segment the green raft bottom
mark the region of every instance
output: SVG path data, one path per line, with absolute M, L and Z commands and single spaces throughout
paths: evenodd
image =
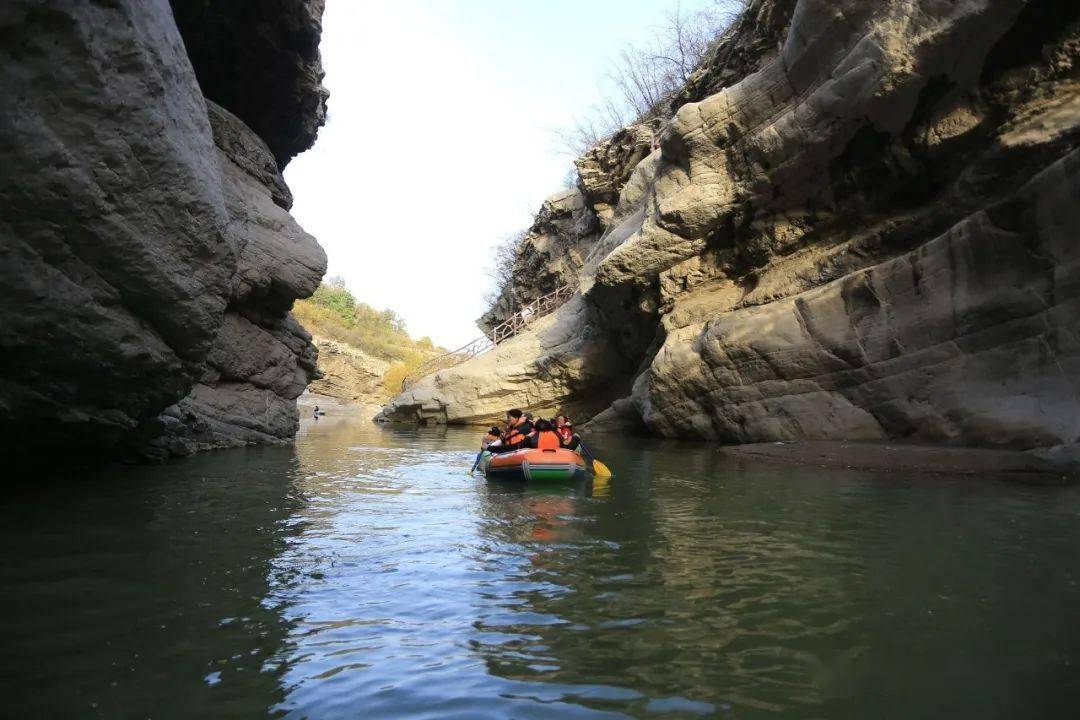
M 564 468 L 544 468 L 530 467 L 527 472 L 530 480 L 535 481 L 563 481 L 572 479 L 577 473 L 576 469 L 572 470 Z
M 493 469 L 489 467 L 490 454 L 485 452 L 481 459 L 480 466 L 487 479 L 502 480 L 513 480 L 537 482 L 563 482 L 572 480 L 585 475 L 584 468 L 575 464 L 566 464 L 534 465 L 526 463 L 510 468 Z

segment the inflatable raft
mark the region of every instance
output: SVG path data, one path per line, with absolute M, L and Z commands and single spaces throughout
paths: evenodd
M 490 480 L 516 480 L 548 482 L 573 480 L 585 476 L 586 465 L 582 457 L 576 452 L 565 449 L 523 449 L 516 451 L 491 455 L 486 452 L 481 462 L 486 478 Z

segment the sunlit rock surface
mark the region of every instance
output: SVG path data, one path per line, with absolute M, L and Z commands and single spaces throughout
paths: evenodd
M 595 161 L 580 161 L 584 196 L 605 227 L 580 265 L 581 309 L 556 314 L 568 337 L 589 338 L 559 357 L 557 376 L 525 358 L 505 365 L 480 359 L 430 380 L 389 407 L 436 407 L 451 422 L 479 417 L 495 407 L 614 403 L 596 426 L 633 427 L 635 415 L 654 434 L 715 438 L 728 443 L 801 439 L 904 439 L 1069 453 L 1080 435 L 1076 251 L 1080 122 L 1080 5 L 1044 0 L 996 2 L 757 0 L 674 102 L 678 113 L 660 133 L 659 149 L 641 159 L 620 186 L 617 203 L 596 192 Z M 540 330 L 514 343 L 535 344 L 537 359 L 566 344 L 551 344 Z
M 316 394 L 353 402 L 368 403 L 375 403 L 386 397 L 387 393 L 383 385 L 383 377 L 392 363 L 369 355 L 347 344 L 324 338 L 315 338 L 318 355 L 319 370 L 322 376 L 309 384 L 309 390 Z
M 477 325 L 487 334 L 532 301 L 556 290 L 565 285 L 577 283 L 585 259 L 599 235 L 599 223 L 594 209 L 587 205 L 583 193 L 576 188 L 555 194 L 545 200 L 533 223 L 517 247 L 513 260 L 511 280 L 495 300 L 491 308 L 477 321 Z
M 603 374 L 594 374 L 593 369 L 606 367 L 601 337 L 595 334 L 595 319 L 589 319 L 591 311 L 579 295 L 555 313 L 536 321 L 532 328 L 479 357 L 450 369 L 439 371 L 421 380 L 391 401 L 377 419 L 387 421 L 433 423 L 488 423 L 503 419 L 507 408 L 520 407 L 550 414 L 560 409 L 596 412 L 605 402 L 591 397 L 587 390 L 603 380 Z M 589 398 L 583 406 L 580 398 Z

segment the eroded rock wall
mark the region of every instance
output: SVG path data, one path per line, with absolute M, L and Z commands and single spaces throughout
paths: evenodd
M 183 38 L 166 0 L 95 3 L 13 0 L 0 6 L 0 82 L 5 98 L 0 111 L 0 271 L 4 288 L 0 306 L 0 432 L 15 454 L 44 457 L 43 451 L 150 456 L 291 437 L 296 425 L 295 399 L 315 369 L 315 352 L 306 333 L 288 315 L 293 299 L 311 294 L 326 266 L 322 249 L 288 215 L 291 197 L 267 142 L 229 112 L 206 101 L 188 55 Z M 298 115 L 281 126 L 305 124 Z
M 569 283 L 576 283 L 589 250 L 598 237 L 600 227 L 596 213 L 580 190 L 572 189 L 555 194 L 545 200 L 532 225 L 515 248 L 510 282 L 506 284 L 490 308 L 477 322 L 477 326 L 486 334 L 531 302 Z
M 286 209 L 292 199 L 267 145 L 233 114 L 207 101 L 229 221 L 227 235 L 236 248 L 236 266 L 230 282 L 229 302 L 220 329 L 191 392 L 143 430 L 154 438 L 141 449 L 163 455 L 182 455 L 204 449 L 274 442 L 291 439 L 299 426 L 296 399 L 315 376 L 318 353 L 310 335 L 289 313 L 294 299 L 312 295 L 326 270 L 326 255 L 313 237 L 302 230 Z
M 213 0 L 170 0 L 175 19 L 203 92 L 208 99 L 230 110 L 266 142 L 281 168 L 295 155 L 311 147 L 326 116 L 328 92 L 322 85 L 323 71 L 319 49 L 324 0 Z
M 910 252 L 784 300 L 737 310 L 672 332 L 635 389 L 634 399 L 646 423 L 661 434 L 713 438 L 742 443 L 805 439 L 881 439 L 901 437 L 922 441 L 1028 448 L 1074 444 L 1080 436 L 1080 248 L 1075 229 L 1080 221 L 1080 151 L 1074 151 L 1039 174 L 1013 195 L 964 219 L 940 236 Z
M 678 112 L 661 132 L 659 145 L 627 174 L 579 273 L 584 312 L 576 311 L 583 342 L 558 361 L 564 375 L 547 382 L 540 362 L 524 362 L 479 383 L 464 366 L 425 381 L 390 406 L 386 416 L 437 406 L 447 418 L 471 416 L 455 379 L 470 377 L 469 395 L 491 405 L 527 404 L 505 389 L 508 378 L 528 375 L 533 405 L 619 398 L 597 421 L 626 428 L 642 423 L 653 433 L 737 442 L 806 439 L 892 438 L 1025 449 L 1074 448 L 1078 437 L 1076 282 L 1077 165 L 1075 155 L 1080 139 L 1080 5 L 1052 0 L 961 1 L 756 0 L 672 105 Z
M 319 352 L 318 359 L 321 376 L 310 383 L 309 388 L 312 393 L 356 403 L 371 404 L 386 399 L 388 394 L 383 384 L 383 378 L 390 366 L 390 362 L 369 355 L 349 345 L 325 338 L 314 339 Z
M 1068 319 L 1074 296 L 1074 236 L 1055 230 L 1075 223 L 1076 147 L 1080 117 L 1076 67 L 1076 9 L 1049 2 L 874 7 L 857 4 L 839 15 L 800 2 L 780 58 L 731 88 L 679 111 L 662 143 L 662 164 L 654 175 L 656 213 L 645 220 L 641 233 L 606 258 L 597 279 L 607 292 L 629 286 L 648 293 L 641 280 L 656 270 L 664 346 L 634 386 L 634 404 L 652 431 L 741 442 L 798 439 L 900 438 L 1023 448 L 1076 443 L 1079 429 L 1069 418 L 1077 408 L 1075 322 Z M 703 363 L 696 374 L 675 370 L 691 354 Z

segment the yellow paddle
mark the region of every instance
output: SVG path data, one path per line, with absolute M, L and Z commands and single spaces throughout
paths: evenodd
M 579 442 L 579 446 L 588 459 L 590 459 L 592 463 L 594 472 L 597 477 L 605 478 L 613 475 L 610 469 L 593 455 L 584 444 Z

